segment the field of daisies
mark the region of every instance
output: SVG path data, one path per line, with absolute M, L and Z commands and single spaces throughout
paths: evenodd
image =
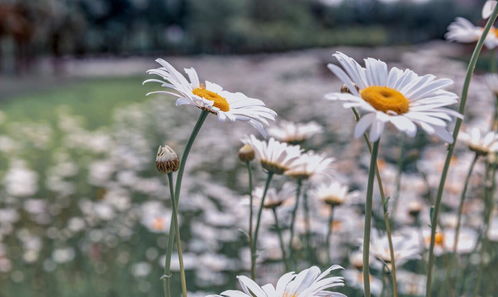
M 69 101 L 48 99 L 56 93 L 43 91 L 50 107 L 44 110 L 38 100 L 30 99 L 20 108 L 14 100 L 6 100 L 0 112 L 0 296 L 101 297 L 175 296 L 190 297 L 219 296 L 227 297 L 454 296 L 498 296 L 498 229 L 497 184 L 498 144 L 498 76 L 496 72 L 497 30 L 493 25 L 498 15 L 496 1 L 487 1 L 483 8 L 483 28 L 461 17 L 448 26 L 447 40 L 411 47 L 375 48 L 335 48 L 266 55 L 213 57 L 207 56 L 152 59 L 131 78 L 90 82 L 75 95 L 58 94 Z M 114 92 L 102 91 L 112 84 Z

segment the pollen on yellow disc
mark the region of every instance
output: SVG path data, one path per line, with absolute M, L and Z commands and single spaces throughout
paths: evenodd
M 403 114 L 409 111 L 409 101 L 403 94 L 396 90 L 388 87 L 378 86 L 371 86 L 360 90 L 360 95 L 362 99 L 369 103 L 377 110 L 385 112 L 391 111 L 399 114 Z
M 229 111 L 231 109 L 230 108 L 229 104 L 225 98 L 214 92 L 201 87 L 202 88 L 196 88 L 191 92 L 196 95 L 203 98 L 214 102 L 213 106 L 214 106 L 225 112 Z

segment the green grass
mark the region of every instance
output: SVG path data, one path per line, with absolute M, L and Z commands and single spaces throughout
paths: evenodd
M 88 129 L 94 129 L 110 123 L 113 110 L 117 108 L 131 103 L 145 101 L 146 99 L 145 93 L 150 90 L 150 87 L 141 85 L 144 78 L 139 76 L 131 77 L 93 79 L 70 82 L 62 86 L 56 86 L 39 92 L 27 90 L 27 94 L 7 98 L 0 103 L 0 110 L 6 114 L 9 120 L 22 121 L 49 122 L 54 119 L 57 111 L 60 107 L 68 108 L 70 112 L 83 118 Z

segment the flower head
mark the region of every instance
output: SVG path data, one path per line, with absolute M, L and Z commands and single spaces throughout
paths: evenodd
M 487 155 L 491 152 L 498 152 L 498 134 L 492 131 L 486 133 L 482 133 L 478 128 L 474 128 L 469 131 L 462 131 L 459 135 L 459 139 L 467 145 L 469 149 L 480 155 Z
M 315 122 L 310 122 L 305 124 L 297 123 L 286 121 L 280 121 L 279 125 L 270 127 L 268 131 L 270 135 L 280 141 L 285 142 L 292 144 L 299 144 L 305 141 L 315 135 L 322 132 L 323 128 Z
M 477 42 L 480 38 L 483 32 L 484 28 L 476 26 L 466 19 L 461 17 L 457 17 L 448 27 L 448 31 L 445 35 L 446 40 L 454 41 L 462 43 L 470 43 Z M 485 40 L 485 46 L 489 49 L 495 48 L 498 44 L 498 31 L 492 27 Z
M 338 61 L 342 68 L 329 63 L 329 68 L 347 87 L 350 93 L 331 93 L 326 95 L 326 99 L 342 101 L 345 108 L 357 108 L 366 113 L 361 118 L 355 128 L 355 137 L 359 137 L 364 134 L 366 130 L 370 128 L 370 138 L 373 142 L 379 139 L 384 129 L 385 124 L 390 122 L 399 130 L 413 137 L 416 133 L 418 125 L 427 133 L 436 135 L 447 142 L 453 142 L 452 136 L 446 129 L 448 123 L 455 117 L 462 117 L 458 113 L 445 107 L 457 103 L 457 95 L 443 89 L 454 82 L 449 79 L 437 79 L 432 75 L 420 76 L 408 69 L 402 70 L 395 67 L 390 69 L 382 61 L 370 58 L 365 59 L 365 67 L 360 66 L 355 60 L 338 51 L 334 56 Z
M 318 199 L 326 204 L 332 206 L 330 207 L 335 207 L 341 205 L 346 201 L 352 196 L 347 185 L 344 185 L 338 182 L 332 182 L 325 184 L 320 184 L 315 191 L 315 194 Z
M 330 164 L 335 160 L 332 158 L 330 158 L 324 155 L 315 154 L 314 152 L 307 152 L 307 153 L 300 155 L 290 168 L 284 173 L 288 176 L 300 179 L 307 179 L 315 175 L 323 174 L 328 168 L 329 170 Z
M 163 146 L 159 146 L 157 154 L 156 157 L 156 168 L 157 168 L 159 172 L 168 174 L 177 171 L 179 168 L 179 163 L 180 163 L 177 155 L 173 149 L 167 145 Z
M 147 94 L 158 93 L 172 95 L 178 98 L 176 102 L 177 105 L 191 105 L 210 112 L 216 115 L 220 121 L 247 121 L 261 132 L 264 133 L 264 127 L 269 125 L 269 120 L 273 121 L 276 117 L 276 113 L 265 106 L 264 102 L 258 99 L 248 97 L 242 93 L 238 92 L 234 93 L 225 90 L 220 86 L 214 83 L 207 81 L 201 83 L 195 69 L 191 68 L 184 69 L 188 77 L 188 79 L 167 62 L 161 59 L 157 59 L 157 61 L 162 67 L 148 70 L 147 73 L 159 76 L 162 79 L 148 79 L 143 83 L 154 82 L 159 83 L 163 87 L 167 88 L 167 90 L 151 92 Z
M 262 141 L 258 139 L 253 135 L 242 139 L 243 143 L 251 145 L 255 152 L 257 157 L 264 169 L 276 174 L 282 174 L 291 168 L 301 154 L 302 150 L 299 146 L 290 145 L 276 141 L 273 137 L 266 141 Z
M 419 242 L 416 236 L 400 235 L 396 235 L 392 237 L 394 254 L 394 258 L 397 265 L 401 265 L 412 259 L 419 259 L 420 257 L 421 250 Z M 380 261 L 385 264 L 390 264 L 391 260 L 388 239 L 386 235 L 382 236 L 379 235 L 378 232 L 372 232 L 371 247 L 371 254 Z
M 280 207 L 284 202 L 290 198 L 293 198 L 295 192 L 293 186 L 289 183 L 285 183 L 282 188 L 278 191 L 274 188 L 268 189 L 264 203 L 264 207 L 268 209 Z M 262 199 L 264 189 L 261 187 L 257 187 L 253 192 L 254 197 L 258 199 Z
M 297 274 L 293 272 L 287 273 L 280 277 L 276 285 L 268 284 L 260 286 L 248 277 L 244 276 L 237 276 L 243 291 L 233 290 L 223 291 L 220 296 L 231 297 L 318 297 L 346 297 L 343 294 L 326 290 L 329 289 L 344 286 L 344 282 L 343 277 L 327 277 L 331 272 L 343 268 L 337 265 L 333 265 L 322 273 L 316 265 Z

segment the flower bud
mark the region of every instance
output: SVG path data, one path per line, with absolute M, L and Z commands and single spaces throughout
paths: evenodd
M 243 162 L 249 162 L 255 159 L 255 153 L 251 145 L 247 144 L 244 144 L 240 149 L 238 153 L 239 159 Z
M 168 174 L 177 171 L 179 167 L 179 163 L 180 163 L 177 155 L 173 149 L 167 145 L 163 146 L 159 146 L 157 154 L 156 159 L 156 167 L 159 172 Z

